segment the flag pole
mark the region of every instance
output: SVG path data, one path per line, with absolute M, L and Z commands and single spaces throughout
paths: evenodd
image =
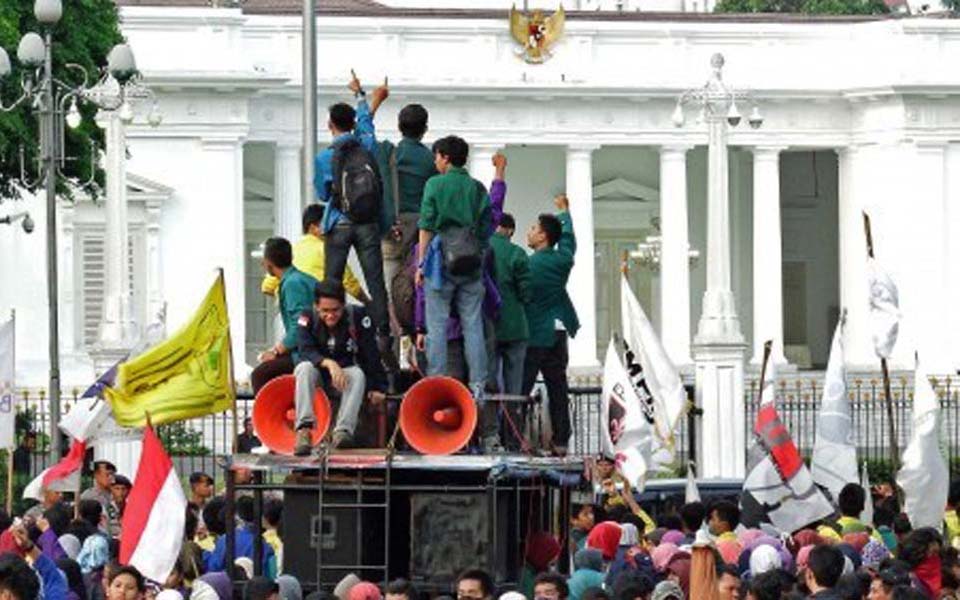
M 763 403 L 763 390 L 765 386 L 765 381 L 769 359 L 772 351 L 772 340 L 767 340 L 764 344 L 764 350 L 760 376 L 760 380 L 758 400 L 758 405 Z
M 899 454 L 894 417 L 889 370 L 887 359 L 881 356 L 881 368 L 883 380 L 884 394 L 888 425 L 888 431 L 890 447 L 890 452 L 891 468 L 894 473 L 899 469 Z M 871 259 L 875 258 L 870 218 L 866 211 L 863 211 L 864 228 L 867 248 L 867 255 Z
M 221 282 L 221 289 L 223 296 L 224 306 L 226 307 L 227 325 L 227 346 L 231 353 L 231 359 L 229 362 L 229 367 L 230 387 L 233 391 L 233 395 L 231 408 L 232 422 L 232 433 L 231 454 L 237 454 L 238 448 L 238 436 L 239 432 L 238 425 L 237 405 L 236 394 L 236 384 L 234 366 L 234 362 L 235 358 L 232 351 L 232 339 L 229 324 L 229 308 L 226 295 L 224 271 L 222 267 L 218 267 L 219 278 Z
M 8 515 L 12 515 L 12 503 L 14 487 L 13 484 L 14 473 L 13 448 L 7 448 L 7 477 L 6 500 L 6 510 Z M 10 315 L 13 331 L 13 349 L 12 347 L 14 370 L 15 376 L 16 354 L 16 310 L 11 308 Z M 16 445 L 16 410 L 13 411 L 14 425 L 14 445 Z M 11 390 L 12 398 L 15 398 L 14 390 Z

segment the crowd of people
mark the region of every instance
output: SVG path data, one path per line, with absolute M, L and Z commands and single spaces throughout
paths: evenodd
M 570 433 L 567 387 L 567 337 L 575 335 L 580 323 L 565 288 L 574 260 L 576 242 L 566 194 L 554 196 L 555 214 L 541 213 L 527 230 L 526 241 L 530 254 L 512 241 L 518 224 L 505 210 L 507 157 L 498 153 L 492 159 L 494 181 L 478 182 L 465 170 L 470 148 L 464 139 L 452 135 L 436 140 L 429 149 L 422 141 L 428 130 L 428 110 L 416 103 L 401 108 L 397 123 L 403 138 L 396 144 L 376 139 L 374 117 L 390 93 L 386 83 L 372 91 L 369 99 L 355 76 L 348 85 L 357 98 L 356 107 L 341 102 L 329 107 L 328 127 L 334 141 L 316 157 L 315 193 L 318 203 L 309 205 L 302 214 L 302 238 L 295 242 L 277 236 L 263 244 L 264 292 L 277 298 L 283 333 L 273 347 L 262 352 L 250 380 L 255 393 L 279 375 L 295 375 L 297 456 L 313 452 L 311 432 L 315 419 L 312 397 L 319 385 L 340 404 L 328 443 L 332 449 L 356 445 L 357 420 L 364 402 L 382 403 L 403 363 L 428 376 L 443 375 L 462 380 L 480 407 L 479 444 L 486 453 L 522 448 L 517 410 L 498 415 L 494 403 L 483 401 L 491 394 L 528 395 L 541 374 L 547 389 L 553 436 L 548 452 L 564 456 Z M 351 250 L 356 253 L 366 289 L 346 264 Z
M 302 600 L 306 598 L 329 600 L 573 600 L 783 600 L 810 598 L 825 600 L 943 600 L 960 598 L 960 481 L 953 484 L 941 528 L 912 528 L 893 483 L 866 490 L 851 482 L 839 493 L 837 516 L 785 535 L 763 524 L 743 524 L 736 500 L 722 497 L 686 503 L 653 519 L 638 502 L 638 497 L 609 460 L 600 456 L 586 477 L 583 495 L 591 501 L 572 504 L 564 538 L 549 531 L 528 531 L 519 542 L 524 560 L 514 583 L 494 584 L 506 576 L 474 568 L 463 571 L 448 590 L 419 590 L 405 579 L 388 583 L 363 581 L 352 573 L 337 584 L 306 593 L 299 581 L 284 570 L 284 537 L 303 533 L 283 530 L 283 499 L 268 498 L 261 512 L 261 523 L 256 527 L 253 497 L 240 495 L 235 504 L 235 523 L 227 523 L 225 496 L 217 494 L 212 477 L 202 472 L 189 476 L 190 490 L 182 550 L 166 582 L 149 582 L 133 567 L 116 563 L 121 530 L 117 528 L 129 487 L 108 462 L 96 463 L 94 484 L 71 506 L 56 492 L 47 492 L 42 502 L 15 519 L 0 511 L 0 598 L 14 600 L 148 600 Z M 227 527 L 234 528 L 233 576 L 228 574 Z M 255 545 L 259 544 L 262 563 L 254 568 Z M 863 520 L 869 501 L 873 504 L 872 519 Z

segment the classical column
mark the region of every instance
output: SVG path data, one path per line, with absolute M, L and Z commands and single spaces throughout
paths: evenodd
M 495 173 L 495 169 L 492 163 L 492 157 L 502 146 L 495 144 L 471 144 L 469 149 L 468 164 L 469 171 L 472 177 L 482 182 L 488 189 Z
M 208 204 L 206 212 L 210 217 L 218 219 L 218 227 L 213 230 L 204 255 L 203 267 L 197 270 L 203 283 L 196 287 L 196 300 L 200 300 L 208 285 L 213 282 L 214 268 L 221 267 L 224 271 L 228 311 L 230 316 L 231 336 L 235 375 L 238 381 L 243 380 L 250 372 L 246 363 L 245 340 L 245 277 L 243 187 L 243 143 L 241 139 L 229 137 L 225 138 L 208 138 L 202 140 L 202 157 L 204 170 L 217 185 L 211 185 L 205 197 Z
M 700 474 L 704 478 L 743 477 L 745 470 L 746 436 L 745 431 L 743 369 L 746 347 L 736 312 L 734 297 L 731 286 L 731 264 L 728 172 L 727 125 L 723 114 L 708 116 L 709 146 L 708 150 L 707 245 L 707 286 L 703 298 L 702 312 L 693 348 L 696 371 L 696 403 L 702 410 L 697 439 Z
M 147 305 L 146 320 L 144 327 L 148 327 L 165 318 L 165 304 L 163 296 L 162 278 L 161 229 L 160 221 L 161 215 L 162 201 L 158 199 L 146 199 L 145 204 L 145 220 L 146 276 L 145 280 Z
M 850 370 L 878 369 L 878 361 L 873 350 L 869 318 L 869 308 L 866 264 L 867 260 L 862 212 L 865 205 L 865 177 L 869 178 L 871 174 L 864 166 L 867 157 L 865 148 L 851 146 L 838 149 L 838 228 L 838 238 L 841 306 L 847 310 L 847 319 L 844 331 L 844 359 Z
M 274 166 L 274 231 L 276 235 L 283 237 L 293 242 L 299 238 L 302 230 L 301 221 L 301 208 L 303 204 L 301 191 L 300 170 L 300 144 L 281 140 L 275 145 Z
M 596 298 L 595 293 L 596 287 L 593 200 L 592 152 L 600 146 L 594 145 L 571 145 L 566 148 L 566 193 L 569 199 L 570 211 L 577 242 L 575 262 L 567 287 L 580 322 L 580 329 L 575 337 L 569 341 L 570 366 L 597 366 Z
M 960 205 L 947 199 L 960 197 L 960 143 L 949 143 L 946 149 L 945 216 L 946 228 L 946 265 L 960 265 Z M 960 278 L 954 276 L 946 278 L 947 286 L 947 306 L 960 306 Z M 948 310 L 946 315 L 948 327 L 947 334 L 953 339 L 960 337 L 960 311 L 954 310 Z M 954 369 L 960 368 L 960 345 L 952 344 L 949 350 L 949 356 L 953 364 Z
M 660 220 L 662 238 L 660 279 L 661 315 L 661 340 L 671 360 L 678 366 L 692 363 L 690 351 L 691 330 L 690 323 L 690 285 L 687 184 L 686 177 L 686 155 L 691 146 L 663 146 L 660 151 Z
M 132 317 L 132 293 L 129 275 L 128 215 L 126 188 L 126 138 L 125 127 L 117 112 L 110 112 L 106 117 L 106 150 L 105 157 L 106 191 L 104 206 L 105 223 L 104 238 L 104 296 L 103 317 L 95 350 L 91 352 L 96 372 L 102 372 L 126 355 L 140 336 Z
M 753 148 L 754 165 L 753 170 L 753 352 L 751 363 L 757 365 L 762 363 L 765 340 L 773 340 L 771 361 L 778 364 L 785 363 L 784 346 L 782 279 L 782 255 L 779 158 L 783 147 L 758 147 Z
M 902 313 L 901 336 L 892 358 L 903 368 L 910 368 L 914 349 L 903 341 L 913 340 L 931 373 L 952 374 L 957 365 L 951 358 L 950 313 L 955 312 L 955 306 L 948 302 L 949 282 L 956 277 L 956 267 L 948 263 L 949 242 L 949 204 L 957 199 L 948 195 L 948 144 L 941 141 L 919 141 L 914 144 L 900 146 L 899 153 L 915 152 L 911 183 L 899 182 L 905 186 L 897 197 L 914 197 L 909 204 L 896 203 L 896 211 L 900 216 L 887 226 L 890 235 L 896 235 L 899 248 L 883 253 L 886 269 L 899 271 L 903 280 L 898 282 Z

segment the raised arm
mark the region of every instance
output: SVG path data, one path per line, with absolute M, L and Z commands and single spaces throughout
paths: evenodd
M 491 184 L 489 195 L 491 207 L 492 230 L 498 227 L 504 211 L 505 198 L 506 194 L 505 171 L 507 163 L 506 158 L 503 154 L 498 152 L 494 155 L 492 160 L 496 170 L 494 178 Z
M 569 212 L 569 203 L 566 194 L 559 194 L 554 200 L 555 205 L 559 211 L 557 216 L 561 223 L 562 227 L 561 235 L 558 244 L 558 252 L 569 255 L 572 260 L 576 252 L 576 239 L 573 227 L 572 219 Z

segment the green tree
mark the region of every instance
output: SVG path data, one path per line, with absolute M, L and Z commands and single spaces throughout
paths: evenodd
M 815 15 L 862 15 L 883 14 L 890 11 L 882 0 L 720 0 L 715 7 L 715 12 L 730 13 L 793 13 Z
M 70 85 L 83 83 L 83 76 L 74 69 L 65 68 L 67 63 L 78 64 L 86 70 L 92 84 L 97 80 L 111 48 L 122 41 L 117 10 L 113 0 L 64 0 L 62 19 L 52 28 L 54 77 Z M 0 200 L 19 197 L 20 149 L 24 150 L 24 163 L 29 181 L 36 181 L 39 144 L 37 116 L 28 102 L 9 113 L 0 112 Z M 23 33 L 33 31 L 43 35 L 43 30 L 33 15 L 33 0 L 5 0 L 0 3 L 0 44 L 10 56 L 13 70 L 0 84 L 0 100 L 8 105 L 21 94 L 21 76 L 28 75 L 27 70 L 16 59 L 16 48 Z M 105 146 L 103 133 L 94 122 L 96 108 L 89 104 L 80 104 L 84 121 L 75 131 L 65 127 L 65 147 L 68 160 L 63 170 L 69 181 L 78 184 L 90 180 L 91 168 L 95 169 L 95 181 L 84 190 L 94 196 L 103 187 L 104 175 L 91 155 L 91 140 L 100 151 Z M 59 184 L 59 192 L 71 196 L 70 186 Z

